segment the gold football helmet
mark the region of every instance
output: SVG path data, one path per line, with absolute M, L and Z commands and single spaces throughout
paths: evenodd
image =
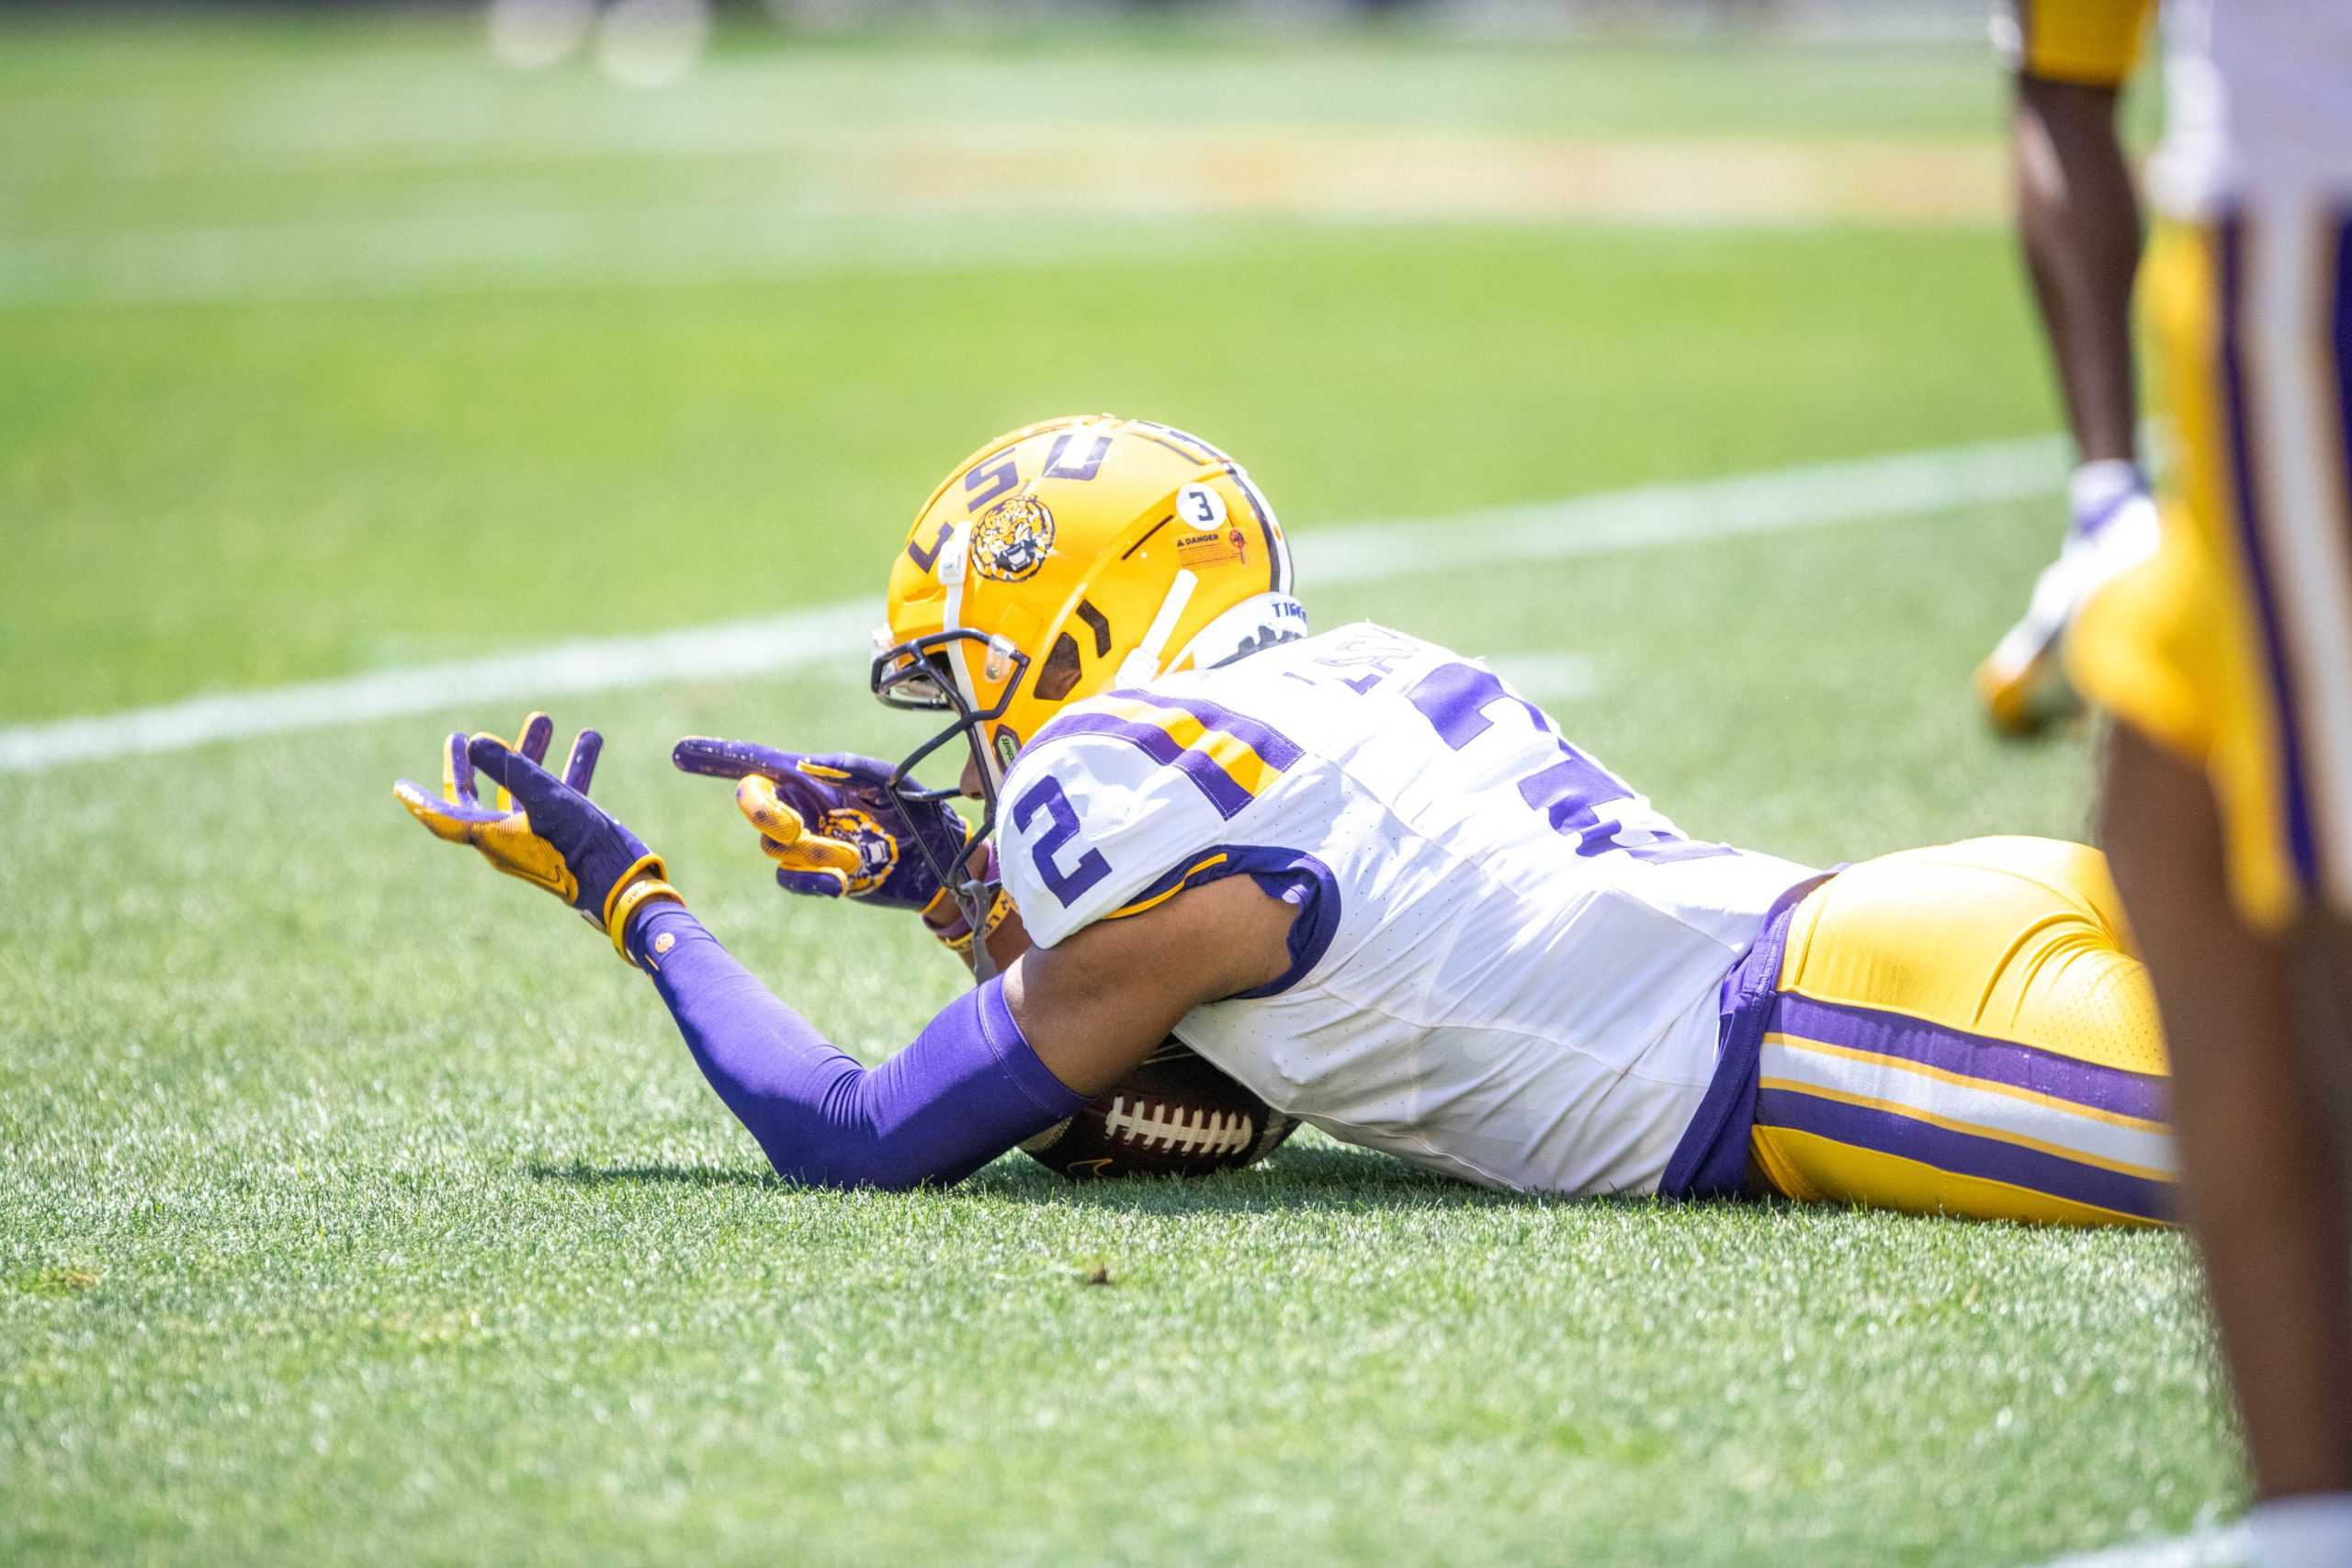
M 1291 594 L 1291 557 L 1272 511 L 1239 465 L 1207 442 L 1166 425 L 1103 414 L 1058 418 L 1014 431 L 987 444 L 954 469 L 918 512 L 888 578 L 887 627 L 877 633 L 872 688 L 889 705 L 953 712 L 957 719 L 900 764 L 895 786 L 912 797 L 942 798 L 956 791 L 915 789 L 910 770 L 957 736 L 966 738 L 982 777 L 983 836 L 993 828 L 996 792 L 1019 749 L 1070 702 L 1114 687 L 1225 662 L 1257 648 L 1306 635 L 1305 613 Z

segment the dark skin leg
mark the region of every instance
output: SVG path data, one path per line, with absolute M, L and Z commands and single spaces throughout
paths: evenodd
M 2339 1184 L 2352 1196 L 2352 926 L 2336 918 L 2307 920 L 2297 933 L 2292 953 L 2299 1036 L 2305 1048 L 2306 1074 L 2331 1108 Z
M 2163 1011 L 2174 1077 L 2174 1113 L 2185 1169 L 2188 1224 L 2202 1251 L 2226 1359 L 2233 1376 L 2259 1491 L 2266 1497 L 2352 1489 L 2352 1231 L 2347 1225 L 2342 1060 L 2352 1048 L 2341 1027 L 2352 950 L 2340 929 L 2306 931 L 2290 942 L 2266 938 L 2243 924 L 2228 899 L 2221 824 L 2205 775 L 2122 725 L 2110 741 L 2101 811 L 2109 854 Z
M 2013 107 L 2011 150 L 2019 232 L 2046 335 L 2052 346 L 2071 429 L 2083 462 L 2135 457 L 2136 403 L 2130 315 L 2132 284 L 2142 247 L 2140 206 L 2116 127 L 2117 91 L 2019 75 Z

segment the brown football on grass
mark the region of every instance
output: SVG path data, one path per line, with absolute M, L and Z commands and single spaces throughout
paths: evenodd
M 1171 1036 L 1131 1075 L 1068 1119 L 1019 1145 L 1030 1156 L 1071 1179 L 1091 1179 L 1155 1174 L 1198 1175 L 1250 1166 L 1282 1145 L 1298 1124 Z

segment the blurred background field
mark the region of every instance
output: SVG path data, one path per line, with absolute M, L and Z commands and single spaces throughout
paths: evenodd
M 895 7 L 723 11 L 691 50 L 642 14 L 641 60 L 571 13 L 0 11 L 0 726 L 20 757 L 70 716 L 877 598 L 900 528 L 941 472 L 1001 427 L 1100 407 L 1191 426 L 1240 455 L 1283 512 L 1319 621 L 1371 615 L 1491 657 L 1690 829 L 1824 863 L 1978 831 L 2084 832 L 2087 758 L 2079 738 L 2021 752 L 1984 737 L 1963 682 L 2060 535 L 2060 451 L 2031 495 L 1478 569 L 1492 508 L 2049 434 L 2054 408 L 2004 216 L 1998 81 L 1974 6 Z M 2183 1247 L 2168 1235 L 2075 1236 L 1838 1214 L 1525 1202 L 1453 1190 L 1310 1137 L 1262 1169 L 1187 1189 L 1072 1190 L 1011 1159 L 953 1194 L 850 1200 L 783 1189 L 697 1078 L 650 995 L 537 897 L 435 851 L 386 798 L 447 728 L 520 716 L 456 703 L 401 717 L 0 776 L 0 895 L 20 918 L 0 941 L 0 1560 L 1449 1561 L 2024 1562 L 2233 1508 L 2235 1468 Z M 667 746 L 689 730 L 898 753 L 909 731 L 865 698 L 854 636 L 830 660 L 736 678 L 680 678 L 552 705 L 610 737 L 597 792 L 666 852 L 695 905 L 775 986 L 869 1058 L 906 1039 L 956 980 L 911 929 L 778 900 L 719 791 L 669 773 Z M 1473 547 L 1366 564 L 1361 523 Z
M 2042 427 L 2050 411 L 2002 231 L 1996 79 L 1980 45 L 1826 42 L 1777 33 L 1691 40 L 1464 38 L 1437 11 L 1301 33 L 1172 7 L 1137 22 L 1097 12 L 980 29 L 779 30 L 756 12 L 727 18 L 694 75 L 663 92 L 616 85 L 582 52 L 531 73 L 498 64 L 472 12 L 0 22 L 0 505 L 18 519 L 0 647 L 0 717 L 50 716 L 596 628 L 644 629 L 827 596 L 872 581 L 870 545 L 980 433 L 1056 408 L 1140 408 L 1236 437 L 1303 531 L 1330 518 L 1425 514 L 1658 479 Z

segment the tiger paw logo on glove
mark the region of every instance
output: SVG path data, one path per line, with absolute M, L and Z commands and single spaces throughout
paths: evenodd
M 1039 570 L 1053 549 L 1056 527 L 1052 513 L 1044 502 L 1029 495 L 1014 495 L 999 502 L 981 514 L 973 528 L 970 558 L 981 577 L 1006 582 L 1023 581 Z
M 909 778 L 901 793 L 897 769 L 876 759 L 843 753 L 812 755 L 789 752 L 749 742 L 691 736 L 678 742 L 672 758 L 681 771 L 734 781 L 738 808 L 759 833 L 761 852 L 775 863 L 777 885 L 792 894 L 856 899 L 922 911 L 941 897 L 943 868 L 958 867 L 969 852 L 972 829 L 951 805 Z
M 874 816 L 854 807 L 842 807 L 826 813 L 819 818 L 817 829 L 822 836 L 847 843 L 855 851 L 860 863 L 859 869 L 847 874 L 846 896 L 860 898 L 882 886 L 898 864 L 899 852 L 895 836 L 884 829 Z

